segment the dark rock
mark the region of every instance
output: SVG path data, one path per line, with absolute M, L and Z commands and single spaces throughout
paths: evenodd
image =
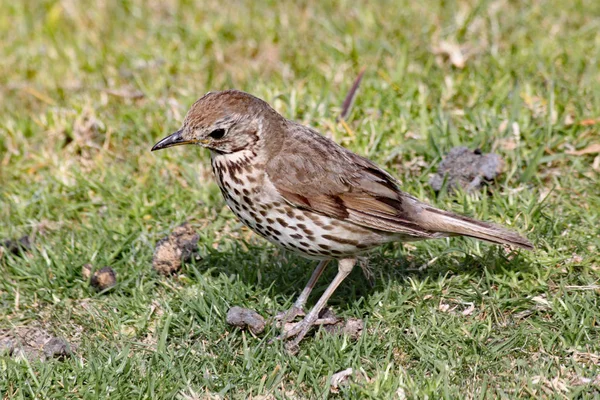
M 319 315 L 319 319 L 324 320 L 326 320 L 339 321 L 340 319 L 333 311 L 330 307 L 325 307 L 320 311 Z
M 502 171 L 503 165 L 503 160 L 496 154 L 483 154 L 480 149 L 472 151 L 465 147 L 457 147 L 452 149 L 439 165 L 437 173 L 431 177 L 429 183 L 435 191 L 440 191 L 446 178 L 449 192 L 458 188 L 468 191 L 479 190 L 488 183 L 494 180 L 498 174 Z
M 53 337 L 44 345 L 43 349 L 44 355 L 48 358 L 52 358 L 63 359 L 71 355 L 71 348 L 69 343 L 65 339 L 57 337 Z
M 236 306 L 234 306 L 228 310 L 227 314 L 226 319 L 227 324 L 238 327 L 242 329 L 247 327 L 253 334 L 259 334 L 263 332 L 265 328 L 265 319 L 259 314 L 253 310 L 248 309 Z

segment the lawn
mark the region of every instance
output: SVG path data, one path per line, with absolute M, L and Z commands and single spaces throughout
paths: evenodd
M 62 358 L 0 354 L 0 398 L 220 399 L 399 398 L 600 398 L 600 53 L 600 4 L 597 0 L 377 2 L 258 2 L 25 0 L 0 2 L 0 241 L 30 236 L 30 250 L 0 250 L 0 336 L 30 335 L 63 337 L 72 345 L 72 355 Z M 537 247 L 532 253 L 459 238 L 386 246 L 369 255 L 370 277 L 357 268 L 332 297 L 330 305 L 340 317 L 364 319 L 366 332 L 357 340 L 320 331 L 303 341 L 298 355 L 287 354 L 282 343 L 268 343 L 279 332 L 273 323 L 259 336 L 226 325 L 226 310 L 235 305 L 253 309 L 267 317 L 290 306 L 310 276 L 315 263 L 281 251 L 247 230 L 228 209 L 211 174 L 208 151 L 186 146 L 150 154 L 151 145 L 179 127 L 188 107 L 208 90 L 239 88 L 265 99 L 283 115 L 312 126 L 352 150 L 377 162 L 401 181 L 403 189 L 439 207 L 510 226 L 526 235 Z M 442 157 L 456 145 L 496 153 L 504 159 L 504 173 L 482 193 L 435 193 L 428 183 Z M 174 277 L 161 277 L 151 268 L 155 243 L 186 220 L 200 233 L 199 254 Z M 81 274 L 83 264 L 115 269 L 118 282 L 113 289 L 98 294 Z M 338 119 L 345 96 L 363 67 L 367 69 L 350 114 L 344 123 Z M 330 387 L 331 375 L 350 367 L 356 372 L 344 386 Z M 330 266 L 308 302 L 313 305 L 337 271 Z

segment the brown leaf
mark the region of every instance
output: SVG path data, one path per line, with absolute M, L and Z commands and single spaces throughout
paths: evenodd
M 600 118 L 596 118 L 598 119 L 587 119 L 580 121 L 580 123 L 579 124 L 583 126 L 589 126 L 594 125 L 600 123 Z
M 594 143 L 583 149 L 575 151 L 576 150 L 570 151 L 566 151 L 567 154 L 579 156 L 583 155 L 596 153 L 600 153 L 600 143 Z

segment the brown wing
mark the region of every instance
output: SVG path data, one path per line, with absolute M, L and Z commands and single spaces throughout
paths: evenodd
M 342 220 L 346 220 L 359 225 L 379 230 L 405 234 L 417 237 L 428 238 L 435 237 L 435 232 L 425 229 L 415 222 L 410 214 L 415 209 L 409 205 L 417 200 L 399 190 L 397 181 L 370 161 L 355 154 L 324 137 L 312 129 L 293 123 L 278 152 L 267 164 L 267 174 L 277 190 L 285 200 L 296 206 Z

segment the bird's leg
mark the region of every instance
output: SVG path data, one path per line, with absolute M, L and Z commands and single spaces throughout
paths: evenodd
M 281 339 L 287 339 L 295 336 L 291 346 L 295 348 L 308 332 L 318 318 L 319 314 L 329 299 L 340 284 L 350 273 L 356 263 L 356 259 L 343 259 L 339 261 L 337 274 L 331 283 L 316 304 L 301 322 L 297 324 L 290 330 L 282 333 L 279 337 Z
M 297 299 L 289 310 L 280 313 L 275 316 L 276 319 L 284 323 L 293 321 L 298 316 L 305 316 L 304 307 L 310 294 L 319 278 L 330 260 L 321 260 L 313 272 L 307 284 Z

